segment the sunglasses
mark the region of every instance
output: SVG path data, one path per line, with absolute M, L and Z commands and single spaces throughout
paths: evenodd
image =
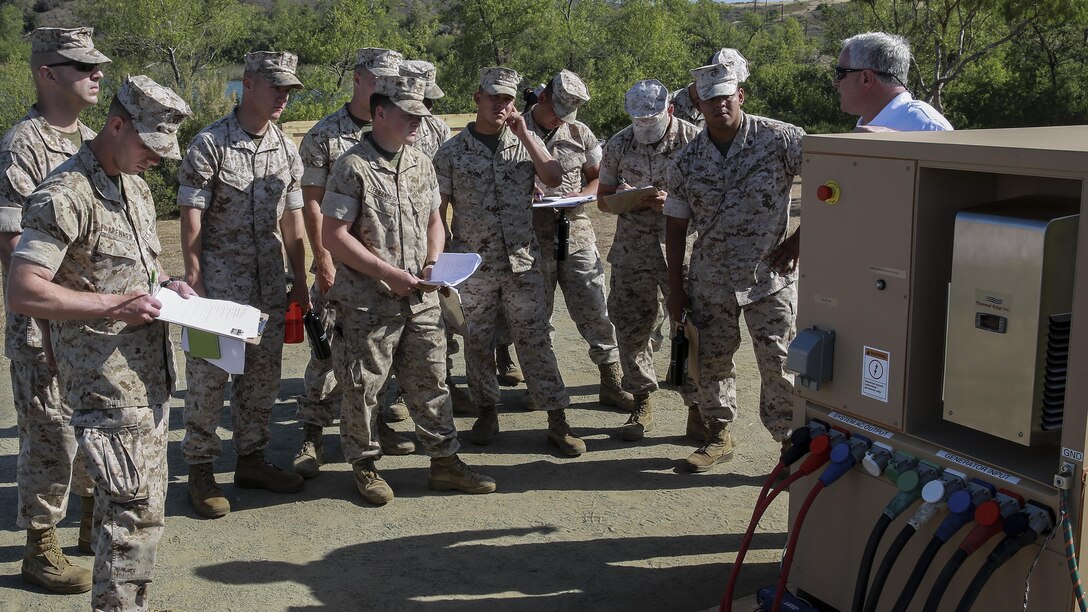
M 74 61 L 67 61 L 46 65 L 46 67 L 52 68 L 62 66 L 68 66 L 73 67 L 77 72 L 89 73 L 97 71 L 100 65 L 99 64 Z

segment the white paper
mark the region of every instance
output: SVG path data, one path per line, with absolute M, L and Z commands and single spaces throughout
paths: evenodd
M 431 271 L 431 278 L 419 284 L 453 288 L 468 278 L 480 267 L 482 260 L 481 256 L 475 253 L 441 253 Z
M 156 292 L 155 296 L 162 304 L 158 320 L 206 331 L 222 336 L 242 339 L 256 337 L 258 333 L 261 313 L 257 308 L 224 300 L 207 299 L 194 295 L 186 299 L 169 289 L 163 288 Z
M 596 195 L 589 195 L 587 196 L 579 196 L 563 198 L 559 197 L 544 197 L 541 201 L 533 203 L 532 208 L 568 208 L 577 206 L 586 203 L 596 201 Z
M 218 336 L 220 352 L 220 359 L 202 358 L 206 361 L 233 375 L 244 375 L 245 363 L 245 344 L 244 340 L 223 336 Z M 189 352 L 188 327 L 183 327 L 181 336 L 182 348 L 185 352 Z

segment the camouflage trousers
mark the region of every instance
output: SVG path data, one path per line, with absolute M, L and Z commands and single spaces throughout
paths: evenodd
M 592 247 L 571 253 L 561 263 L 555 260 L 554 249 L 542 249 L 541 268 L 546 283 L 547 313 L 550 321 L 553 312 L 556 286 L 562 289 L 568 312 L 579 332 L 589 345 L 589 356 L 595 365 L 618 363 L 619 357 L 615 328 L 610 320 L 606 302 L 604 268 L 596 247 Z
M 256 305 L 269 316 L 260 344 L 245 347 L 245 373 L 232 379 L 230 405 L 234 447 L 239 457 L 264 450 L 270 442 L 272 409 L 278 397 L 281 375 L 282 350 L 284 335 L 285 307 L 281 305 L 269 306 Z M 183 458 L 190 465 L 212 462 L 221 455 L 221 442 L 216 430 L 221 418 L 224 400 L 224 390 L 230 374 L 201 358 L 186 355 L 186 375 L 188 386 L 183 414 L 186 430 L 181 446 Z
M 296 417 L 299 422 L 325 427 L 330 426 L 339 415 L 340 401 L 340 394 L 335 373 L 335 358 L 319 359 L 312 351 L 304 375 L 304 394 L 296 397 L 297 405 Z M 333 331 L 336 320 L 335 305 L 327 301 L 314 283 L 311 287 L 310 295 L 313 307 L 321 313 L 320 320 L 331 347 L 335 341 Z
M 736 418 L 737 409 L 734 355 L 741 342 L 739 320 L 742 311 L 750 334 L 760 376 L 760 419 L 776 441 L 784 439 L 792 427 L 794 376 L 785 369 L 788 347 L 795 335 L 797 297 L 796 285 L 790 285 L 775 293 L 745 306 L 739 306 L 732 293 L 717 287 L 693 287 L 689 290 L 693 321 L 699 332 L 699 356 L 700 380 L 698 397 L 700 410 L 705 418 L 731 422 Z
M 447 457 L 459 450 L 449 391 L 445 383 L 445 332 L 438 306 L 412 315 L 406 305 L 402 312 L 392 315 L 383 315 L 347 308 L 340 309 L 335 330 L 334 356 L 342 391 L 341 437 L 346 461 L 351 464 L 363 459 L 376 459 L 382 456 L 377 429 L 380 395 L 391 373 L 396 375 L 414 424 L 417 435 L 429 457 Z
M 668 277 L 663 260 L 655 270 L 613 265 L 611 275 L 611 284 L 608 299 L 608 308 L 616 328 L 621 365 L 623 372 L 623 388 L 632 394 L 651 393 L 659 388 L 652 344 L 661 324 L 659 291 L 668 296 Z M 697 402 L 695 385 L 689 381 L 680 391 L 685 405 L 690 406 Z
M 55 373 L 49 369 L 43 355 L 32 361 L 13 360 L 10 364 L 11 381 L 18 428 L 19 448 L 16 470 L 16 480 L 18 488 L 18 506 L 17 525 L 24 529 L 44 529 L 55 525 L 65 518 L 70 491 L 81 497 L 92 496 L 93 484 L 87 474 L 84 460 L 78 448 L 74 430 L 71 424 L 72 410 L 62 399 Z
M 149 408 L 79 411 L 73 417 L 81 451 L 86 459 L 88 473 L 93 480 L 95 501 L 92 544 L 95 554 L 91 600 L 93 610 L 146 610 L 148 605 L 148 588 L 152 578 L 158 545 L 164 526 L 164 511 L 167 480 L 167 442 L 169 406 L 162 405 Z
M 544 280 L 539 269 L 535 267 L 523 273 L 499 272 L 477 272 L 459 287 L 462 304 L 469 332 L 465 339 L 465 357 L 470 395 L 476 405 L 496 405 L 501 397 L 496 377 L 495 347 L 496 335 L 496 321 L 500 313 L 505 316 L 529 392 L 537 407 L 548 410 L 568 408 L 569 402 L 550 339 Z

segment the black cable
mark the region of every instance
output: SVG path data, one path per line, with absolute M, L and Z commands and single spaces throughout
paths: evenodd
M 944 568 L 933 583 L 933 587 L 929 591 L 929 596 L 926 600 L 926 605 L 922 612 L 937 612 L 937 609 L 941 607 L 941 600 L 944 596 L 944 592 L 948 589 L 948 585 L 959 570 L 960 572 L 960 567 L 967 558 L 970 553 L 961 548 L 957 548 L 956 550 L 944 565 Z
M 977 573 L 964 593 L 959 603 L 955 609 L 955 612 L 969 612 L 974 604 L 986 583 L 995 571 L 1001 566 L 1003 562 L 994 559 L 991 555 L 982 566 Z
M 852 612 L 862 612 L 864 605 L 871 569 L 878 547 L 885 532 L 892 521 L 891 517 L 882 512 L 871 533 L 863 554 L 860 565 L 851 608 Z
M 878 603 L 885 583 L 903 549 L 917 531 L 913 525 L 907 524 L 898 535 L 889 548 L 874 578 L 865 603 L 864 612 L 875 612 Z
M 892 612 L 906 612 L 917 590 L 925 576 L 933 560 L 945 542 L 935 535 L 919 557 L 908 580 L 903 588 Z

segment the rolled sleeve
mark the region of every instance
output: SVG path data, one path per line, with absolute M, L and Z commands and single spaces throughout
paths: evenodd
M 691 218 L 691 211 L 690 207 L 686 201 L 674 197 L 670 195 L 666 197 L 663 211 L 666 216 L 685 219 Z
M 342 221 L 350 222 L 354 222 L 358 215 L 360 210 L 360 201 L 355 197 L 330 191 L 325 192 L 321 205 L 321 211 L 323 215 Z
M 324 188 L 329 174 L 326 168 L 320 167 L 305 167 L 301 179 L 301 185 L 304 187 L 310 187 L 314 186 Z
M 211 191 L 187 186 L 179 186 L 177 200 L 177 205 L 195 208 L 203 210 L 207 209 L 211 202 L 213 195 Z
M 64 258 L 67 248 L 66 243 L 46 233 L 33 229 L 26 229 L 11 256 L 21 258 L 30 262 L 48 269 L 52 274 L 56 274 Z
M 285 209 L 288 211 L 295 210 L 303 208 L 304 204 L 303 196 L 301 190 L 297 190 L 286 194 L 285 199 Z
M 447 146 L 443 145 L 436 154 L 432 162 L 434 167 L 439 192 L 448 196 L 452 194 L 452 174 L 450 166 L 449 151 Z
M 20 233 L 22 230 L 21 220 L 22 216 L 22 210 L 10 202 L 0 201 L 0 232 L 11 233 Z
M 597 165 L 602 161 L 603 155 L 602 147 L 598 143 L 586 152 L 586 160 L 585 165 L 590 166 Z

